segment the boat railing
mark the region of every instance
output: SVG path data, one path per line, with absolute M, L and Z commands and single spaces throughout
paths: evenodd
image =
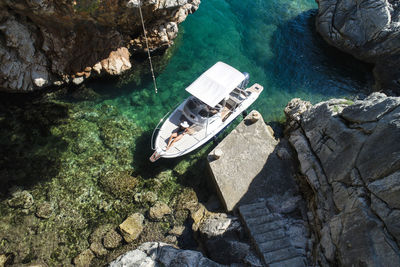
M 162 124 L 165 120 L 167 118 L 171 115 L 172 112 L 174 112 L 180 103 L 179 103 L 176 105 L 162 117 L 157 125 L 153 131 L 151 139 L 151 146 L 152 150 L 155 150 L 156 148 L 155 143 L 157 136 L 158 131 L 161 129 L 162 125 Z

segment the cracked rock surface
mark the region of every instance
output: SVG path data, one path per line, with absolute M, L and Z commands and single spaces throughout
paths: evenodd
M 317 0 L 319 5 L 318 14 L 316 21 L 317 30 L 328 43 L 352 55 L 361 60 L 375 64 L 374 73 L 376 84 L 378 89 L 388 89 L 400 95 L 400 69 L 397 67 L 400 62 L 400 6 L 399 1 L 393 0 L 363 0 L 359 1 L 347 0 Z
M 111 75 L 118 75 L 132 67 L 132 59 L 137 52 L 144 53 L 144 40 L 138 5 L 139 1 L 130 0 L 112 1 L 82 0 L 83 1 L 26 0 L 18 1 L 0 0 L 0 80 L 0 91 L 17 92 L 23 92 L 36 90 L 53 85 L 59 85 L 71 82 L 77 84 L 81 83 L 92 75 L 106 74 Z M 149 46 L 151 50 L 167 47 L 171 45 L 178 32 L 178 24 L 185 20 L 187 16 L 198 8 L 201 0 L 141 0 L 144 21 L 149 39 Z
M 351 101 L 344 99 L 334 99 L 314 105 L 299 99 L 293 99 L 284 110 L 288 120 L 287 132 L 290 142 L 297 152 L 302 174 L 312 189 L 313 197 L 309 204 L 310 208 L 313 212 L 309 217 L 319 237 L 315 251 L 319 265 L 328 266 L 335 264 L 342 266 L 400 266 L 400 141 L 400 97 L 388 97 L 381 93 L 374 93 L 363 100 Z

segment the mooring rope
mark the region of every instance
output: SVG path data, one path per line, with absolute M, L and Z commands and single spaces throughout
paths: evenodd
M 155 93 L 159 92 L 158 91 L 153 67 L 150 53 L 147 36 L 145 27 L 142 13 L 141 6 L 141 1 L 139 1 L 139 11 L 141 19 L 144 35 L 147 49 L 148 57 L 153 80 Z

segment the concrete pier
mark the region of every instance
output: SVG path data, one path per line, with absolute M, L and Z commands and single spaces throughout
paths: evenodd
M 257 111 L 253 111 L 209 154 L 208 161 L 221 200 L 227 211 L 232 211 L 236 206 L 248 193 L 252 183 L 258 180 L 257 176 L 264 175 L 266 162 L 269 157 L 274 151 L 279 142 L 274 138 L 272 128 L 265 124 L 261 115 Z M 252 192 L 253 196 L 261 196 L 255 192 Z

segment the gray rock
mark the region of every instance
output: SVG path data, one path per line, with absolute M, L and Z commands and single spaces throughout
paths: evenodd
M 375 266 L 379 265 L 386 266 L 400 265 L 400 214 L 399 210 L 400 198 L 399 172 L 400 168 L 400 120 L 399 97 L 388 97 L 380 93 L 375 93 L 363 100 L 358 100 L 353 103 L 338 98 L 314 105 L 297 116 L 291 116 L 291 110 L 302 109 L 294 105 L 306 105 L 296 100 L 287 107 L 288 128 L 289 140 L 296 151 L 300 164 L 300 170 L 311 187 L 315 201 L 309 205 L 315 205 L 316 209 L 310 218 L 317 227 L 320 238 L 316 257 L 323 266 L 333 262 L 346 266 L 356 265 Z M 373 127 L 355 127 L 373 123 Z M 298 245 L 305 244 L 300 239 Z M 293 129 L 294 124 L 301 126 Z
M 377 121 L 389 112 L 390 112 L 400 105 L 400 99 L 395 97 L 386 97 L 386 95 L 382 93 L 373 93 L 365 99 L 356 101 L 355 103 L 343 109 L 340 116 L 348 121 L 357 123 L 361 124 L 369 122 L 373 122 Z
M 213 214 L 211 215 L 205 220 L 200 224 L 199 229 L 200 233 L 206 237 L 206 238 L 210 238 L 223 235 L 228 231 L 236 229 L 241 226 L 239 222 L 237 217 L 230 216 L 224 213 L 216 213 L 218 214 Z
M 365 0 L 360 3 L 356 1 L 348 0 L 318 0 L 319 5 L 318 14 L 316 21 L 317 30 L 328 43 L 366 62 L 375 63 L 374 74 L 378 85 L 380 89 L 392 90 L 400 93 L 400 71 L 398 67 L 400 60 L 400 52 L 398 48 L 400 41 L 399 13 L 400 7 L 396 1 L 376 0 Z
M 135 266 L 164 266 L 169 267 L 182 266 L 205 267 L 207 266 L 214 267 L 222 266 L 204 257 L 200 252 L 189 250 L 179 250 L 165 243 L 151 242 L 140 245 L 137 250 L 130 251 L 120 256 L 108 265 L 111 267 Z
M 206 242 L 206 247 L 209 255 L 211 259 L 219 263 L 227 265 L 234 263 L 244 263 L 244 258 L 248 255 L 250 248 L 248 244 L 241 242 L 236 241 L 232 241 L 221 238 L 214 238 L 216 239 L 211 239 Z
M 387 203 L 392 208 L 400 209 L 400 171 L 392 174 L 382 179 L 373 182 L 368 185 L 369 190 L 378 197 Z
M 147 266 L 151 267 L 152 266 L 156 266 L 155 261 L 148 257 L 143 251 L 139 250 L 134 250 L 126 253 L 122 255 L 112 262 L 111 262 L 109 266 L 112 267 L 143 267 Z

